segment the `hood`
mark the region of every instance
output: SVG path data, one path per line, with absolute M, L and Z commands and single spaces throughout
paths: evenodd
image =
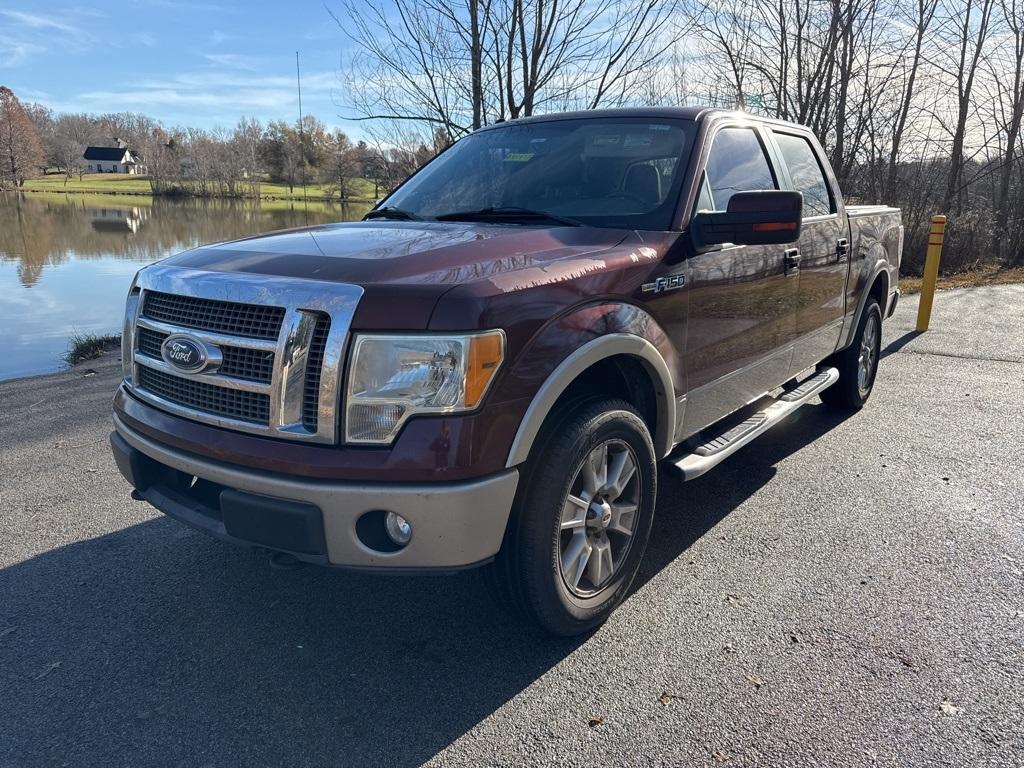
M 361 286 L 401 285 L 434 286 L 441 290 L 475 281 L 498 278 L 519 271 L 537 269 L 557 260 L 577 257 L 614 246 L 628 234 L 622 230 L 581 227 L 546 227 L 436 222 L 381 222 L 377 221 L 327 225 L 286 231 L 196 248 L 164 261 L 168 265 L 209 271 L 239 272 L 357 284 Z
M 406 330 L 426 328 L 439 298 L 454 287 L 476 285 L 481 290 L 513 291 L 538 284 L 538 275 L 544 275 L 543 281 L 557 281 L 565 276 L 605 267 L 598 254 L 620 243 L 628 231 L 585 227 L 544 227 L 440 222 L 387 222 L 375 221 L 327 225 L 291 230 L 196 248 L 161 262 L 167 265 L 207 271 L 236 272 L 354 284 L 363 287 L 363 295 L 351 324 L 354 329 Z

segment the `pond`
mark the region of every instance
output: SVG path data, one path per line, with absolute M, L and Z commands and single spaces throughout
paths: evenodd
M 369 206 L 347 206 L 301 201 L 258 201 L 177 200 L 136 196 L 115 196 L 0 193 L 0 324 L 4 353 L 0 358 L 0 380 L 61 370 L 70 339 L 77 334 L 120 334 L 124 300 L 132 277 L 140 267 L 197 245 L 297 226 L 360 218 Z

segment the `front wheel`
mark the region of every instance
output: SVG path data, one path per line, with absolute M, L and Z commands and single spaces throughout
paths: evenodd
M 877 373 L 881 349 L 882 314 L 878 302 L 872 298 L 864 308 L 858 328 L 851 345 L 823 365 L 833 365 L 839 370 L 840 378 L 835 384 L 821 392 L 821 400 L 828 405 L 849 410 L 856 410 L 862 408 L 872 391 Z
M 492 568 L 500 588 L 529 616 L 550 632 L 561 635 L 579 635 L 602 623 L 626 596 L 644 554 L 651 527 L 656 495 L 656 463 L 650 434 L 643 420 L 631 405 L 619 400 L 595 400 L 579 403 L 556 415 L 522 473 L 523 480 L 503 546 Z

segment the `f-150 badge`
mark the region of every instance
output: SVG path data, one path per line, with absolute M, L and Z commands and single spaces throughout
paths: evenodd
M 685 285 L 686 279 L 685 274 L 679 274 L 666 277 L 658 277 L 655 281 L 641 285 L 642 292 L 647 293 L 659 293 L 681 288 Z

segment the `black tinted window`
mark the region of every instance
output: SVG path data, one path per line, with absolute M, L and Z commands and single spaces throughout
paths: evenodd
M 516 207 L 542 211 L 597 226 L 668 230 L 674 212 L 694 125 L 691 121 L 593 118 L 502 125 L 467 136 L 430 163 L 386 200 L 386 205 L 398 207 L 424 218 L 487 208 Z
M 710 152 L 706 170 L 706 177 L 714 210 L 723 211 L 727 210 L 728 203 L 734 193 L 744 191 L 769 190 L 777 188 L 765 153 L 755 132 L 745 128 L 726 128 L 716 133 Z
M 805 217 L 828 214 L 833 212 L 832 201 L 826 181 L 820 165 L 809 142 L 803 137 L 787 134 L 776 133 L 775 138 L 779 146 L 793 183 L 793 189 L 803 194 L 803 213 Z

